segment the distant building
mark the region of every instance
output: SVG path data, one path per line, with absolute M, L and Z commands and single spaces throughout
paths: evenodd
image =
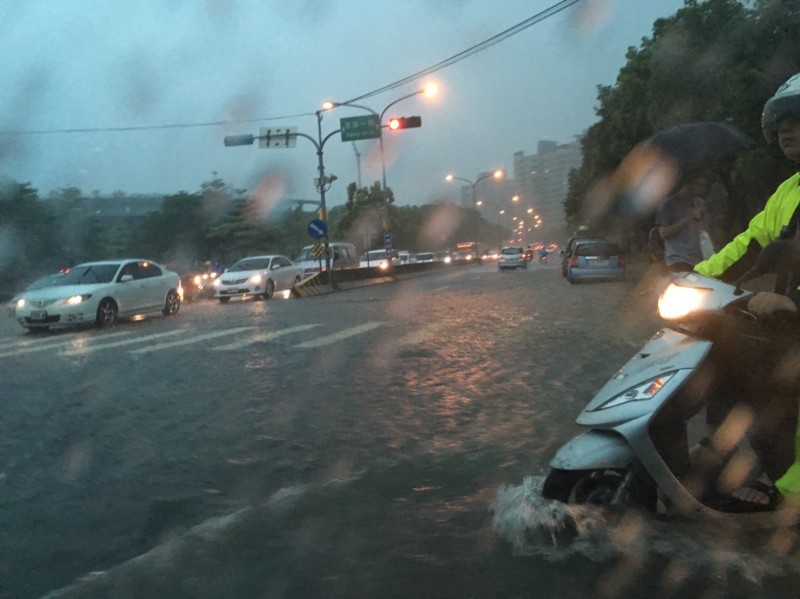
M 556 240 L 562 236 L 566 225 L 563 203 L 568 191 L 568 177 L 570 170 L 580 168 L 582 160 L 580 144 L 578 140 L 565 144 L 558 144 L 553 141 L 538 141 L 537 155 L 525 155 L 523 151 L 515 152 L 513 156 L 513 171 L 518 193 L 525 202 L 533 206 L 541 218 L 542 224 L 537 239 L 541 237 L 541 241 Z

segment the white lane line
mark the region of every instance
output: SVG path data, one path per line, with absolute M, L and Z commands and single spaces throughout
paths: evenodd
M 433 293 L 437 293 L 441 291 L 443 291 L 449 288 L 451 286 L 447 285 L 446 285 L 433 290 Z
M 197 336 L 185 338 L 177 341 L 162 343 L 139 349 L 128 351 L 132 354 L 140 354 L 194 343 L 223 336 L 237 333 L 256 328 L 251 326 L 246 327 L 241 327 L 233 328 Z
M 306 349 L 319 347 L 332 344 L 350 337 L 364 333 L 384 325 L 384 322 L 368 322 L 362 325 L 343 330 L 337 333 L 307 341 L 294 346 L 296 348 Z
M 273 340 L 285 335 L 310 329 L 322 325 L 316 324 L 306 324 L 271 332 L 258 333 L 247 339 L 212 348 L 213 350 L 222 351 L 227 351 L 239 349 L 257 343 Z
M 155 339 L 178 334 L 185 334 L 186 330 L 174 330 L 160 333 L 126 339 L 119 341 L 88 346 L 79 348 L 69 349 L 61 355 L 71 356 L 90 353 L 99 350 L 145 342 Z
M 107 338 L 130 334 L 129 330 L 124 332 L 110 333 L 95 337 L 79 336 L 73 337 L 68 340 L 30 346 L 25 345 L 11 350 L 0 353 L 0 358 L 41 351 L 57 348 L 72 346 L 76 348 L 82 348 L 86 343 L 90 343 L 95 339 L 107 339 Z

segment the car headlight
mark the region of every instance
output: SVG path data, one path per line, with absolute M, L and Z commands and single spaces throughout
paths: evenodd
M 381 260 L 379 264 L 379 268 L 383 270 L 385 270 L 389 268 L 389 262 L 386 260 Z
M 202 278 L 200 275 L 195 275 L 195 277 L 193 279 L 194 284 L 196 285 L 200 285 L 203 279 Z
M 258 284 L 262 281 L 262 277 L 259 273 L 254 275 L 250 277 L 250 282 L 254 284 Z
M 659 298 L 658 303 L 658 311 L 660 316 L 666 320 L 674 320 L 682 318 L 704 305 L 705 299 L 710 290 L 706 289 L 691 287 L 685 287 L 671 283 L 664 291 Z
M 631 402 L 638 401 L 644 401 L 652 399 L 675 374 L 677 371 L 662 374 L 627 390 L 621 393 L 600 405 L 593 411 L 597 411 L 615 407 Z
M 90 298 L 92 294 L 82 294 L 80 295 L 74 295 L 69 297 L 64 300 L 64 303 L 70 305 L 76 305 Z
M 18 308 L 22 308 L 26 305 L 26 301 L 24 298 L 20 298 L 16 303 L 16 307 Z
M 221 283 L 221 280 L 219 279 L 214 279 L 213 284 L 214 287 L 219 287 Z

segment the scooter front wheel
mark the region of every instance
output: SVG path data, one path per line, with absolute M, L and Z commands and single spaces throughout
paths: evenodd
M 546 499 L 557 500 L 564 503 L 585 504 L 604 506 L 634 506 L 651 510 L 655 508 L 656 494 L 654 486 L 643 482 L 629 472 L 609 469 L 597 470 L 568 470 L 552 469 L 543 485 L 542 494 Z

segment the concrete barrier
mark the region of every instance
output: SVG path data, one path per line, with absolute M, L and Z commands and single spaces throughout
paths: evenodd
M 446 264 L 442 262 L 428 262 L 393 265 L 391 269 L 385 270 L 378 267 L 359 268 L 335 270 L 333 274 L 334 285 L 328 284 L 328 277 L 326 273 L 317 273 L 301 281 L 291 289 L 291 297 L 302 298 L 320 295 L 372 285 L 387 283 L 449 268 L 460 266 L 477 265 L 480 261 L 458 261 L 450 264 Z

